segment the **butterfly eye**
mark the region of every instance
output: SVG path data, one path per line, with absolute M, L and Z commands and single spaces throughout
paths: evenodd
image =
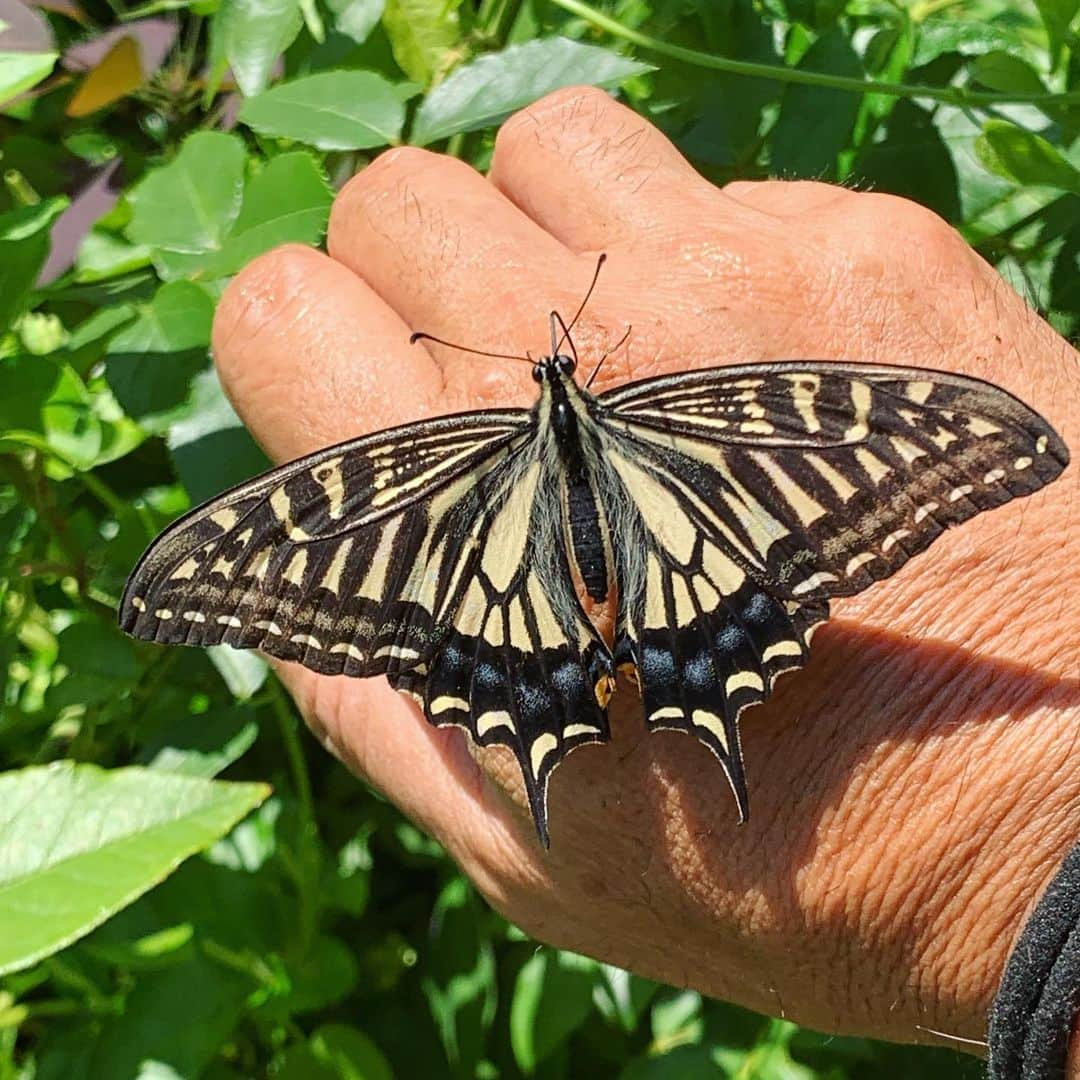
M 575 362 L 571 356 L 561 355 L 557 357 L 558 366 L 560 370 L 564 375 L 571 375 L 575 369 Z
M 541 364 L 535 364 L 532 371 L 532 376 L 535 382 L 539 383 L 543 383 L 543 372 Z

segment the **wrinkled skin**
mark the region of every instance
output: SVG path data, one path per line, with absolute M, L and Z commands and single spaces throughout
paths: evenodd
M 887 582 L 834 606 L 834 619 L 816 635 L 810 665 L 742 719 L 752 819 L 740 828 L 725 776 L 705 748 L 680 733 L 645 734 L 635 692 L 623 682 L 612 708 L 613 743 L 575 752 L 551 780 L 551 852 L 540 849 L 526 812 L 516 764 L 502 748 L 474 758 L 463 732 L 434 729 L 383 681 L 323 677 L 289 664 L 280 668 L 308 723 L 326 745 L 444 844 L 495 906 L 539 939 L 818 1028 L 905 1041 L 948 1042 L 935 1031 L 979 1041 L 1004 961 L 1026 914 L 1080 831 L 1080 472 L 1075 462 L 1054 485 L 953 530 Z M 630 339 L 606 362 L 595 387 L 682 369 L 779 358 L 822 358 L 933 366 L 991 379 L 1032 404 L 1080 452 L 1079 356 L 935 215 L 899 198 L 808 182 L 733 183 L 720 191 L 700 178 L 655 128 L 599 91 L 574 89 L 550 96 L 504 124 L 489 178 L 454 159 L 410 148 L 389 151 L 344 187 L 332 210 L 328 254 L 287 246 L 255 260 L 228 288 L 215 321 L 214 350 L 227 391 L 257 438 L 279 462 L 375 429 L 446 412 L 535 400 L 529 366 L 407 344 L 413 328 L 497 351 L 546 352 L 548 308 L 573 312 L 602 250 L 610 256 L 576 338 L 584 369 L 632 323 Z

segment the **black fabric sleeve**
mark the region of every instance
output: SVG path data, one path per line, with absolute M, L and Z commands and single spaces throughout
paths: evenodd
M 1074 1020 L 1080 1007 L 1080 844 L 1070 852 L 1029 919 L 1007 963 L 1004 975 L 991 1009 L 989 1023 L 989 1080 L 1062 1080 L 1065 1076 L 1066 1060 Z

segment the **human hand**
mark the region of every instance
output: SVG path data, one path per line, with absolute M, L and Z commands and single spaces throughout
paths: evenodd
M 612 743 L 575 752 L 551 779 L 551 851 L 537 845 L 513 757 L 500 747 L 473 759 L 462 732 L 434 729 L 381 679 L 326 678 L 291 664 L 280 669 L 310 725 L 335 752 L 441 840 L 494 905 L 537 938 L 825 1030 L 931 1042 L 933 1030 L 981 1039 L 988 1005 L 1022 918 L 1075 839 L 1080 818 L 1080 775 L 1069 759 L 1080 714 L 1080 489 L 1075 466 L 1048 488 L 951 531 L 892 578 L 833 606 L 833 620 L 816 634 L 810 664 L 742 719 L 752 818 L 740 828 L 723 772 L 702 745 L 677 733 L 645 734 L 636 695 L 623 685 L 611 704 Z M 286 460 L 367 431 L 466 408 L 532 404 L 536 391 L 526 366 L 407 344 L 413 328 L 493 351 L 544 351 L 548 308 L 575 309 L 601 250 L 610 258 L 575 337 L 585 364 L 634 325 L 630 340 L 603 366 L 597 388 L 663 372 L 769 359 L 834 359 L 921 365 L 980 376 L 1013 391 L 1046 417 L 1073 448 L 1080 444 L 1080 370 L 1075 353 L 934 215 L 904 200 L 813 183 L 706 184 L 651 125 L 596 90 L 573 90 L 550 96 L 504 125 L 488 180 L 456 160 L 409 148 L 387 152 L 341 191 L 331 219 L 328 256 L 291 246 L 259 258 L 234 280 L 219 306 L 213 345 L 224 383 L 242 416 L 275 460 Z

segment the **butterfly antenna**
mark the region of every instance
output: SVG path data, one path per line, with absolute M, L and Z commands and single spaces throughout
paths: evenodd
M 409 341 L 411 345 L 421 341 L 430 341 L 459 351 L 491 358 L 515 360 L 533 363 L 532 357 L 513 354 L 507 354 L 476 349 L 445 340 L 425 332 L 415 332 L 410 335 Z
M 596 377 L 602 365 L 609 356 L 620 348 L 627 340 L 632 330 L 632 325 L 629 324 L 624 334 L 614 346 L 608 349 L 598 361 L 588 379 L 584 385 L 585 390 L 589 388 Z
M 595 288 L 601 269 L 607 258 L 606 253 L 601 253 L 598 258 L 592 279 L 584 297 L 569 324 L 563 324 L 563 336 L 556 345 L 554 338 L 554 321 L 552 325 L 552 356 L 558 355 L 558 351 L 564 340 L 569 339 L 570 334 L 584 310 Z M 558 322 L 562 323 L 561 317 Z
M 576 368 L 578 361 L 578 357 L 575 344 L 561 315 L 556 311 L 552 311 L 550 314 L 551 326 L 552 357 L 556 356 L 563 340 L 567 342 L 571 350 Z M 562 337 L 556 345 L 556 332 L 557 326 L 562 327 Z

